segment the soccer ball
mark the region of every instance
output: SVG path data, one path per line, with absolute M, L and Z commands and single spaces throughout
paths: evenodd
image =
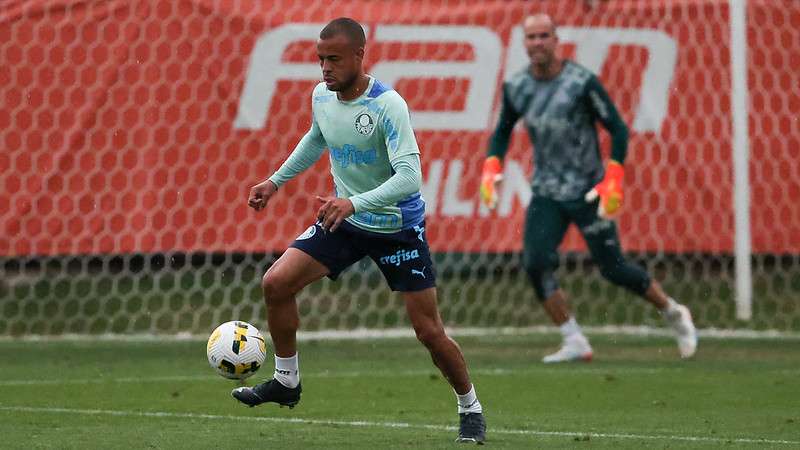
M 266 356 L 266 348 L 265 341 L 258 329 L 248 323 L 241 321 L 231 321 L 222 324 L 211 333 L 207 343 L 207 355 L 209 364 L 223 377 L 236 380 L 243 380 L 254 374 L 262 364 Z

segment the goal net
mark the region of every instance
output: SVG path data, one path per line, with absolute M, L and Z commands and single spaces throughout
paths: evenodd
M 238 318 L 266 327 L 259 278 L 291 241 L 315 220 L 315 195 L 333 191 L 326 158 L 286 187 L 260 215 L 246 207 L 247 190 L 275 170 L 310 126 L 310 91 L 320 77 L 314 42 L 323 24 L 337 16 L 351 16 L 367 29 L 366 70 L 398 90 L 408 102 L 422 154 L 428 237 L 437 266 L 442 314 L 447 325 L 457 327 L 523 327 L 548 324 L 520 266 L 524 209 L 530 197 L 531 148 L 521 127 L 514 133 L 498 209 L 490 215 L 477 201 L 479 173 L 495 118 L 502 80 L 526 64 L 520 24 L 525 14 L 547 11 L 559 22 L 560 52 L 598 73 L 631 129 L 626 184 L 626 205 L 618 223 L 626 253 L 662 281 L 668 293 L 691 307 L 699 327 L 800 332 L 800 65 L 800 4 L 792 0 L 749 0 L 745 9 L 747 67 L 731 66 L 731 9 L 728 1 L 408 1 L 318 1 L 153 0 L 133 1 L 8 0 L 0 8 L 0 335 L 125 334 L 207 333 L 222 322 Z M 336 281 L 322 280 L 299 294 L 303 330 L 387 329 L 408 326 L 401 301 L 389 291 L 373 262 L 363 260 Z M 563 242 L 559 277 L 583 325 L 662 325 L 655 312 L 642 301 L 601 279 L 574 228 Z M 734 255 L 733 97 L 747 94 L 753 313 L 750 321 L 736 320 Z M 746 74 L 748 93 L 733 91 L 732 74 L 738 70 Z

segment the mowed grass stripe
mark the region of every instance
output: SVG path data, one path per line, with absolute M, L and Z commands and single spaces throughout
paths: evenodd
M 171 376 L 137 377 L 75 379 L 22 379 L 0 380 L 0 386 L 22 386 L 84 384 L 123 383 L 149 383 L 195 381 L 218 381 L 223 379 L 213 375 L 182 376 Z M 524 369 L 474 369 L 469 372 L 474 375 L 502 376 L 507 375 L 536 374 L 579 375 L 590 374 L 658 374 L 670 371 L 681 371 L 683 367 L 665 368 L 587 368 L 573 367 L 568 370 L 551 367 L 533 367 Z M 411 377 L 426 376 L 439 373 L 433 368 L 429 370 L 377 371 L 353 371 L 306 373 L 302 373 L 303 378 L 349 378 L 372 377 Z M 257 376 L 253 379 L 261 379 L 262 377 Z
M 63 414 L 99 415 L 104 416 L 160 418 L 247 421 L 307 425 L 361 427 L 393 429 L 422 429 L 434 431 L 451 432 L 456 431 L 457 427 L 452 426 L 417 424 L 402 422 L 351 421 L 318 419 L 262 417 L 169 412 L 159 411 L 137 411 L 43 407 L 16 406 L 0 404 L 0 411 Z M 768 444 L 777 445 L 800 445 L 800 441 L 736 437 L 728 437 L 684 436 L 676 434 L 652 435 L 609 432 L 573 431 L 552 431 L 521 429 L 493 428 L 488 431 L 495 434 L 565 437 L 589 437 L 593 438 L 647 440 L 701 442 L 716 443 Z

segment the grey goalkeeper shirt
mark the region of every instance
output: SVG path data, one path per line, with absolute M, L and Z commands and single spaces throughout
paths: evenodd
M 627 151 L 628 129 L 598 78 L 586 68 L 572 61 L 564 61 L 563 68 L 557 76 L 547 80 L 533 78 L 529 65 L 504 83 L 502 105 L 497 127 L 490 141 L 488 156 L 497 156 L 502 159 L 506 153 L 515 123 L 522 117 L 534 148 L 534 173 L 532 183 L 533 195 L 564 201 L 579 199 L 604 177 L 604 165 L 600 154 L 596 122 L 600 122 L 610 133 L 612 140 L 611 158 L 623 164 Z

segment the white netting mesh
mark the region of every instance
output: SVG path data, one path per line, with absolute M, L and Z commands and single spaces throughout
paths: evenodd
M 631 257 L 648 267 L 675 297 L 691 305 L 699 326 L 769 328 L 800 331 L 800 164 L 797 157 L 800 140 L 800 5 L 794 1 L 749 1 L 747 10 L 750 104 L 751 169 L 755 299 L 753 323 L 736 323 L 734 309 L 730 32 L 727 1 L 588 2 L 450 1 L 338 2 L 334 14 L 324 1 L 247 2 L 230 0 L 60 1 L 3 1 L 0 10 L 0 335 L 82 333 L 145 333 L 206 332 L 231 318 L 265 324 L 259 282 L 263 270 L 315 217 L 313 195 L 331 191 L 325 161 L 284 188 L 265 214 L 256 215 L 246 207 L 247 190 L 277 167 L 309 126 L 309 92 L 320 75 L 313 43 L 322 25 L 335 16 L 352 16 L 368 27 L 367 69 L 392 85 L 407 99 L 422 150 L 429 237 L 438 267 L 442 311 L 447 324 L 465 326 L 525 326 L 547 322 L 519 266 L 523 210 L 529 196 L 530 148 L 522 130 L 514 136 L 499 213 L 488 216 L 477 203 L 477 181 L 503 78 L 525 63 L 518 26 L 526 13 L 546 10 L 559 21 L 563 52 L 599 74 L 632 130 L 627 172 L 627 206 L 619 221 L 623 242 Z M 310 287 L 299 297 L 304 330 L 404 326 L 405 313 L 371 262 L 361 262 L 338 282 L 323 281 Z M 586 258 L 580 237 L 572 229 L 566 238 L 560 276 L 583 324 L 660 324 L 651 308 L 602 280 Z

